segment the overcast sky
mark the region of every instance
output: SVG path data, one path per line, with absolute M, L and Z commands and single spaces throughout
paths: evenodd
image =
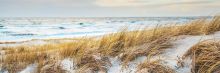
M 163 16 L 203 16 L 216 14 L 216 13 L 220 12 L 220 0 L 0 0 L 0 17 L 138 17 Z

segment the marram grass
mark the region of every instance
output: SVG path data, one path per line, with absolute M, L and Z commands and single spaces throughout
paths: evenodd
M 38 68 L 35 73 L 43 72 L 47 72 L 49 68 L 50 72 L 60 73 L 64 72 L 59 66 L 61 60 L 67 58 L 71 58 L 76 64 L 77 72 L 82 73 L 86 70 L 93 72 L 101 71 L 102 72 L 107 72 L 108 68 L 111 64 L 109 58 L 117 56 L 122 61 L 122 65 L 125 66 L 131 61 L 136 59 L 137 57 L 142 56 L 156 55 L 164 52 L 164 50 L 174 45 L 170 43 L 176 36 L 185 35 L 203 35 L 212 34 L 215 32 L 220 30 L 220 16 L 216 16 L 211 19 L 203 19 L 197 20 L 181 25 L 170 26 L 158 27 L 151 29 L 147 29 L 132 31 L 128 31 L 125 29 L 116 33 L 101 36 L 101 38 L 89 38 L 85 37 L 75 40 L 71 42 L 67 42 L 56 44 L 52 44 L 52 43 L 39 46 L 28 46 L 8 47 L 4 47 L 0 49 L 6 53 L 1 54 L 0 63 L 1 69 L 7 70 L 11 73 L 15 73 L 21 71 L 26 67 L 31 64 L 38 64 Z M 149 68 L 150 71 L 156 69 L 148 66 L 157 66 L 161 69 L 166 67 L 159 63 L 155 62 L 152 63 L 145 63 L 147 66 L 144 65 L 139 67 L 140 69 L 145 68 Z M 210 69 L 207 71 L 211 72 L 217 68 L 219 63 L 217 61 L 216 64 L 212 64 L 212 65 L 208 67 Z M 172 72 L 174 71 L 169 68 L 165 70 L 168 72 Z M 101 57 L 98 59 L 94 56 Z M 198 69 L 197 65 L 194 69 Z M 152 72 L 157 72 L 156 70 Z

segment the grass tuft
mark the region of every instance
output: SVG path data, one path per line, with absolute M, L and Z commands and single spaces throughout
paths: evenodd
M 192 72 L 195 73 L 219 73 L 220 71 L 220 41 L 206 40 L 208 41 L 204 41 L 197 44 L 188 50 L 185 54 L 183 58 L 190 57 L 192 58 Z
M 161 60 L 154 60 L 156 61 L 152 61 L 150 62 L 146 61 L 143 63 L 139 64 L 137 70 L 138 68 L 137 73 L 175 73 L 175 71 L 171 68 L 162 64 L 160 61 Z

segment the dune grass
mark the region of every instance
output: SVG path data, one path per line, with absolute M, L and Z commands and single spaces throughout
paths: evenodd
M 176 73 L 174 72 L 176 71 L 171 68 L 162 64 L 160 60 L 154 60 L 156 61 L 152 61 L 148 62 L 150 61 L 146 61 L 143 63 L 139 64 L 137 69 L 138 69 L 136 73 Z
M 215 32 L 220 30 L 220 17 L 215 15 L 211 20 L 207 19 L 202 19 L 190 22 L 180 25 L 158 27 L 150 29 L 146 29 L 133 31 L 129 31 L 125 29 L 117 33 L 108 34 L 103 36 L 99 38 L 92 38 L 84 37 L 74 40 L 70 42 L 66 42 L 58 44 L 52 44 L 50 43 L 45 45 L 39 46 L 31 46 L 9 47 L 5 47 L 1 50 L 6 52 L 1 59 L 0 66 L 5 69 L 12 73 L 18 72 L 25 68 L 27 65 L 35 63 L 38 64 L 38 72 L 46 69 L 40 69 L 50 64 L 50 62 L 54 62 L 54 57 L 56 61 L 57 60 L 61 60 L 65 58 L 72 58 L 76 64 L 78 70 L 76 71 L 81 73 L 88 68 L 91 72 L 95 72 L 100 71 L 105 72 L 107 71 L 107 67 L 111 66 L 109 59 L 109 57 L 114 57 L 118 56 L 122 62 L 125 67 L 129 62 L 134 60 L 138 57 L 143 56 L 156 55 L 164 52 L 164 50 L 172 46 L 171 41 L 176 37 L 182 35 L 202 35 L 211 34 Z M 62 72 L 58 66 L 53 66 L 60 70 L 56 72 Z M 159 67 L 164 68 L 161 64 Z M 58 65 L 53 63 L 52 63 L 52 65 Z M 159 65 L 153 63 L 152 65 Z M 143 66 L 144 68 L 148 66 Z
M 220 71 L 220 41 L 208 40 L 204 41 L 203 41 L 197 44 L 191 48 L 185 53 L 184 58 L 190 57 L 191 59 L 192 57 L 192 72 L 195 73 L 219 73 Z

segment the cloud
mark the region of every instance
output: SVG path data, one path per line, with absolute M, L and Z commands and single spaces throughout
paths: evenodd
M 144 4 L 148 1 L 142 0 L 97 0 L 93 3 L 99 6 L 110 7 L 124 6 L 133 6 L 146 5 Z
M 166 16 L 187 15 L 193 15 L 191 16 L 198 15 L 207 15 L 214 12 L 220 11 L 220 0 L 0 0 L 0 9 L 1 11 L 0 16 L 21 16 L 19 17 L 26 16 L 56 16 L 95 16 L 108 16 L 112 17 L 127 16 Z
M 87 6 L 91 5 L 92 1 L 90 0 L 0 0 L 0 6 L 3 7 L 7 6 L 22 7 L 40 7 L 44 6 L 45 7 L 49 6 L 60 7 L 74 7 Z
M 97 0 L 93 3 L 96 5 L 106 7 L 111 7 L 124 6 L 134 6 L 139 5 L 141 4 L 137 1 L 133 0 Z
M 174 5 L 189 5 L 204 4 L 213 3 L 218 2 L 219 4 L 219 1 L 215 0 L 97 0 L 93 3 L 96 5 L 104 7 L 121 7 L 126 6 L 124 7 L 139 6 L 163 6 L 167 5 L 165 6 Z

